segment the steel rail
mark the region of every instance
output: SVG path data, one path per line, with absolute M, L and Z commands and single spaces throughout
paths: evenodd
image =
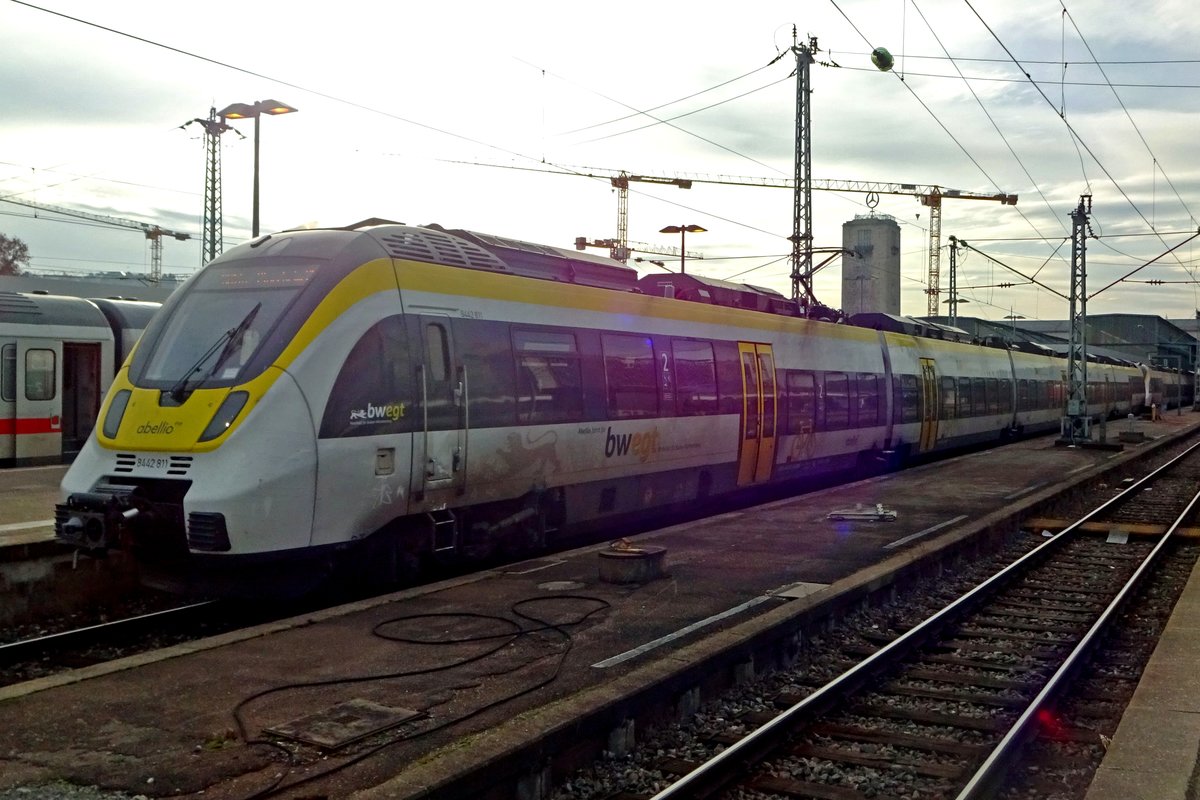
M 171 616 L 184 616 L 215 605 L 217 601 L 204 601 L 70 630 L 62 631 L 38 637 L 0 644 L 0 664 L 9 664 L 29 660 L 51 650 L 59 650 L 88 645 L 109 635 L 128 635 L 157 624 Z
M 1174 467 L 1200 447 L 1198 442 L 1070 524 L 1043 544 L 1034 549 L 819 689 L 681 778 L 652 796 L 649 800 L 675 800 L 710 797 L 726 788 L 746 765 L 760 761 L 775 747 L 778 739 L 822 713 L 903 657 L 912 652 L 987 599 L 1002 585 L 1034 563 L 1044 559 L 1063 546 L 1080 527 L 1114 506 L 1130 499 L 1146 485 Z M 1017 722 L 1027 726 L 1036 711 L 1036 704 L 1033 711 L 1022 715 Z M 984 763 L 990 774 L 997 768 L 989 757 Z M 1182 516 L 1186 516 L 1196 502 L 1195 497 Z M 1144 563 L 1135 574 L 1141 574 L 1146 567 Z M 1035 703 L 1043 698 L 1044 691 L 1035 698 Z M 1061 680 L 1055 672 L 1056 687 Z M 1007 746 L 1007 735 L 1001 742 Z M 1154 552 L 1163 547 L 1161 541 Z

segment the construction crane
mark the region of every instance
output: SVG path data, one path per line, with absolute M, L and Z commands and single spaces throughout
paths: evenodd
M 625 240 L 625 241 L 610 238 L 606 239 L 589 240 L 585 237 L 577 237 L 575 241 L 576 250 L 583 250 L 588 247 L 608 249 L 611 257 L 626 263 L 634 252 L 675 257 L 683 256 L 688 259 L 694 259 L 703 260 L 703 254 L 696 251 L 682 251 L 678 248 Z
M 151 224 L 129 219 L 112 217 L 10 197 L 0 197 L 0 201 L 44 211 L 91 221 L 113 226 L 133 229 L 142 231 L 151 244 L 151 266 L 150 281 L 157 282 L 162 278 L 162 237 L 170 237 L 182 241 L 192 239 L 190 234 L 173 231 Z
M 826 191 L 862 193 L 869 195 L 891 194 L 913 196 L 930 210 L 928 278 L 928 315 L 937 316 L 940 275 L 940 239 L 943 200 L 981 200 L 998 202 L 1005 205 L 1017 205 L 1018 195 L 999 192 L 974 192 L 923 184 L 849 180 L 811 179 L 811 189 Z M 627 230 L 627 193 L 630 182 L 656 183 L 689 188 L 696 183 L 794 189 L 796 184 L 794 179 L 684 173 L 665 175 L 632 174 L 627 171 L 601 168 L 564 166 L 557 169 L 512 166 L 474 162 L 458 162 L 482 166 L 488 166 L 610 180 L 618 192 L 618 239 L 598 240 L 611 248 L 613 258 L 625 261 L 629 253 L 629 244 L 625 237 Z

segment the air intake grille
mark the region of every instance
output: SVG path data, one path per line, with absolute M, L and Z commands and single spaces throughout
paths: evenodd
M 189 456 L 170 456 L 167 472 L 168 475 L 179 476 L 187 475 L 192 465 L 193 457 Z
M 193 456 L 173 455 L 171 456 L 151 456 L 144 459 L 155 463 L 151 465 L 142 464 L 155 472 L 164 468 L 166 474 L 172 476 L 187 476 L 193 463 Z M 115 459 L 114 472 L 128 474 L 134 472 L 138 465 L 138 458 L 135 454 L 117 453 Z M 163 460 L 161 464 L 156 462 Z
M 187 533 L 187 540 L 189 549 L 198 551 L 215 552 L 228 552 L 231 547 L 223 514 L 211 512 L 192 512 L 188 514 Z
M 483 249 L 458 237 L 427 229 L 398 229 L 379 237 L 392 257 L 491 271 L 507 271 L 506 265 L 500 259 Z

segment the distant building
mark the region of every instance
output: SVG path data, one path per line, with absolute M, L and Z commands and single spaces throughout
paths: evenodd
M 848 317 L 862 313 L 900 314 L 900 227 L 893 217 L 881 214 L 858 215 L 843 225 L 843 249 L 855 252 L 856 256 L 843 255 L 842 262 L 841 308 Z
M 1098 314 L 1087 316 L 1087 349 L 1090 354 L 1107 356 L 1132 362 L 1179 368 L 1190 373 L 1195 370 L 1200 348 L 1200 319 L 1169 320 L 1155 315 L 1133 314 Z M 1070 321 L 1019 319 L 994 321 L 958 316 L 955 323 L 978 341 L 991 339 L 1042 344 L 1061 354 L 1066 354 L 1070 337 Z M 930 317 L 922 319 L 944 323 L 949 321 L 947 317 Z

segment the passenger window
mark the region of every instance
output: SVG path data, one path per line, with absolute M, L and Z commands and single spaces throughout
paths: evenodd
M 535 424 L 576 420 L 583 417 L 583 401 L 580 358 L 574 334 L 564 332 L 517 330 L 512 333 L 517 364 L 517 404 L 518 422 L 525 424 Z
M 879 423 L 881 407 L 879 385 L 879 377 L 869 373 L 861 373 L 858 377 L 858 426 L 873 426 Z
M 427 353 L 426 364 L 429 371 L 429 381 L 443 383 L 448 380 L 450 373 L 449 343 L 444 325 L 440 323 L 428 323 L 426 327 L 426 341 Z
M 957 395 L 956 382 L 953 377 L 941 377 L 940 396 L 941 403 L 940 414 L 940 418 L 945 420 L 957 418 Z
M 849 381 L 847 375 L 843 373 L 828 373 L 825 377 L 825 430 L 841 430 L 850 426 L 850 400 Z
M 901 421 L 907 423 L 921 421 L 920 392 L 917 375 L 902 375 L 901 380 Z
M 6 344 L 0 350 L 0 400 L 7 401 L 15 401 L 16 370 L 16 344 Z
M 763 437 L 768 438 L 774 437 L 777 418 L 776 403 L 776 386 L 774 364 L 772 355 L 764 353 L 759 353 L 758 358 L 763 400 Z
M 717 395 L 714 354 L 711 342 L 676 340 L 671 343 L 676 375 L 676 413 L 683 416 L 716 414 L 717 409 Z
M 815 430 L 816 408 L 815 376 L 809 372 L 789 371 L 786 376 L 787 398 L 787 432 L 794 434 L 809 434 Z
M 607 388 L 607 404 L 609 417 L 614 419 L 648 417 L 656 416 L 658 412 L 657 374 L 651 338 L 644 336 L 606 334 L 601 337 L 604 355 L 604 365 Z
M 1011 379 L 1002 379 L 1000 382 L 1000 391 L 999 400 L 1001 413 L 1009 413 L 1013 410 L 1012 387 L 1012 383 Z
M 972 416 L 973 412 L 971 389 L 971 379 L 967 378 L 958 378 L 958 417 L 963 418 Z
M 333 386 L 322 420 L 319 438 L 334 438 L 406 432 L 415 428 L 420 413 L 414 414 L 413 405 L 421 399 L 415 395 L 405 324 L 403 316 L 395 315 L 381 320 L 365 332 L 349 353 Z
M 25 396 L 27 400 L 36 401 L 52 400 L 56 394 L 56 379 L 55 372 L 56 360 L 54 351 L 43 349 L 31 349 L 26 351 L 25 358 Z

